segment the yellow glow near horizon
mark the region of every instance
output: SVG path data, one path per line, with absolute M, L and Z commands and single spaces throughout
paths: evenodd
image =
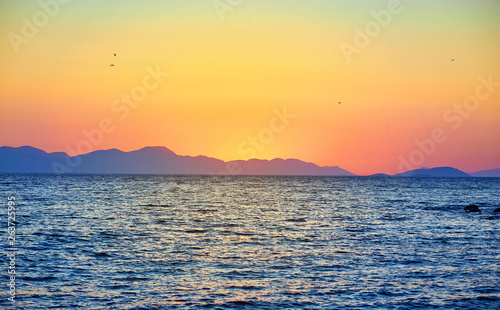
M 428 139 L 435 128 L 443 128 L 448 139 L 427 156 L 421 166 L 451 165 L 467 171 L 500 167 L 500 92 L 496 89 L 463 119 L 458 129 L 452 128 L 457 121 L 443 119 L 445 111 L 452 110 L 450 117 L 459 115 L 454 106 L 475 93 L 480 77 L 500 82 L 500 22 L 496 16 L 500 3 L 493 1 L 441 1 L 401 2 L 401 13 L 391 16 L 391 21 L 348 61 L 339 46 L 343 42 L 353 45 L 356 31 L 375 21 L 370 12 L 385 10 L 391 1 L 372 1 L 349 3 L 342 1 L 247 1 L 227 12 L 222 22 L 210 1 L 168 1 L 160 4 L 135 1 L 72 1 L 59 7 L 57 13 L 25 44 L 19 44 L 17 54 L 8 38 L 9 33 L 22 34 L 23 17 L 31 18 L 41 10 L 37 1 L 9 1 L 2 2 L 0 14 L 4 40 L 0 42 L 1 73 L 0 78 L 0 144 L 13 146 L 30 145 L 49 151 L 73 150 L 84 137 L 82 131 L 98 128 L 101 119 L 110 118 L 116 127 L 95 149 L 118 148 L 127 151 L 150 145 L 163 145 L 182 155 L 207 155 L 225 160 L 257 158 L 296 158 L 322 165 L 337 165 L 355 173 L 364 174 L 397 170 L 401 157 L 408 159 L 413 150 L 419 150 L 414 141 Z M 113 102 L 132 92 L 148 74 L 148 68 L 158 68 L 170 74 L 123 118 L 112 109 Z M 275 116 L 274 110 L 284 108 L 296 117 L 253 152 L 241 152 L 241 145 L 268 127 Z

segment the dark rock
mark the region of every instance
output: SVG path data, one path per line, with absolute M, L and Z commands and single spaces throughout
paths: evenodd
M 498 208 L 497 208 L 492 212 L 500 212 L 500 207 Z
M 471 205 L 467 206 L 463 209 L 467 212 L 477 212 L 481 213 L 481 209 L 480 211 L 479 206 L 475 205 Z

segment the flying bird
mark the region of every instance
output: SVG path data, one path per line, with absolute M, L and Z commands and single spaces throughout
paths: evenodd
M 453 62 L 454 60 L 455 59 L 450 60 Z
M 110 66 L 114 67 L 114 64 L 110 64 Z
M 338 103 L 339 104 L 341 104 L 340 100 Z
M 112 55 L 116 56 L 118 54 L 115 53 Z

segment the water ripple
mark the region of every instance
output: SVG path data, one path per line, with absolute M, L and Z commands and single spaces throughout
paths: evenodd
M 392 178 L 211 176 L 47 175 L 9 175 L 0 175 L 0 191 L 4 197 L 15 195 L 19 203 L 16 218 L 18 252 L 16 256 L 17 288 L 16 307 L 27 309 L 46 309 L 55 307 L 70 309 L 375 309 L 383 308 L 406 309 L 495 309 L 500 305 L 499 226 L 492 211 L 500 205 L 500 179 L 414 179 Z M 473 203 L 480 205 L 483 214 L 464 213 L 463 207 Z M 1 300 L 0 307 L 9 306 L 6 300 Z

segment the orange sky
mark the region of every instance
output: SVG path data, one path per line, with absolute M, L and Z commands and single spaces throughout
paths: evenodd
M 163 145 L 182 155 L 205 155 L 226 160 L 256 158 L 296 158 L 322 165 L 337 165 L 356 174 L 384 172 L 396 173 L 409 168 L 451 166 L 469 172 L 500 167 L 500 26 L 498 1 L 402 1 L 390 11 L 387 1 L 255 1 L 244 1 L 234 7 L 215 8 L 212 1 L 166 1 L 161 3 L 138 1 L 71 1 L 64 5 L 54 0 L 45 9 L 36 1 L 8 1 L 0 3 L 0 69 L 0 145 L 14 146 L 29 145 L 48 151 L 80 152 L 91 139 L 83 133 L 101 130 L 103 138 L 93 144 L 91 150 L 117 148 L 128 151 L 154 145 Z M 104 133 L 98 126 L 103 119 L 111 122 L 113 130 Z M 357 29 L 368 35 L 363 46 L 356 44 Z M 284 109 L 293 116 L 283 121 L 275 113 Z M 357 51 L 347 57 L 341 46 L 349 46 Z M 429 140 L 437 129 L 440 139 Z M 166 73 L 155 77 L 151 70 Z M 34 21 L 39 25 L 25 26 Z

